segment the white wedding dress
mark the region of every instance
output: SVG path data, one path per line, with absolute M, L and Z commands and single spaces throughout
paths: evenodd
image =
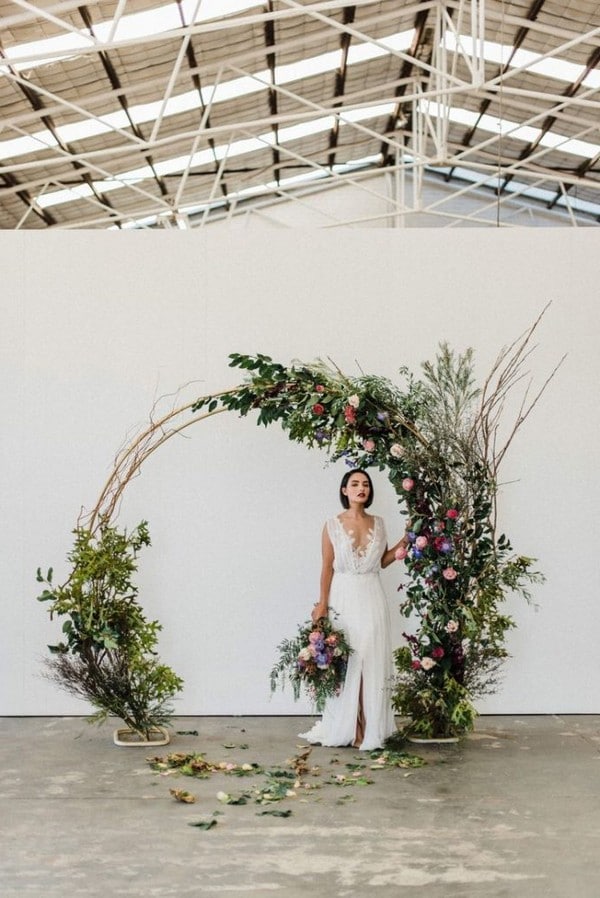
M 393 669 L 389 610 L 380 579 L 381 559 L 386 547 L 385 523 L 375 515 L 369 541 L 364 548 L 355 548 L 352 535 L 344 527 L 338 516 L 327 521 L 326 527 L 334 549 L 334 573 L 329 596 L 330 618 L 335 628 L 343 630 L 352 649 L 343 690 L 339 695 L 328 700 L 321 719 L 306 733 L 300 734 L 301 738 L 327 746 L 340 746 L 354 744 L 361 687 L 365 728 L 360 750 L 370 750 L 381 747 L 385 739 L 396 730 L 391 700 Z

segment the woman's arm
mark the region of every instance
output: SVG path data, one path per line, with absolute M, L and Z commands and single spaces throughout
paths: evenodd
M 311 616 L 314 623 L 319 619 L 327 616 L 329 603 L 329 594 L 334 571 L 333 569 L 334 553 L 333 547 L 327 531 L 327 525 L 324 526 L 322 536 L 322 566 L 320 580 L 320 598 L 313 608 Z
M 407 548 L 409 544 L 409 540 L 406 533 L 397 544 L 388 549 L 387 546 L 381 558 L 381 567 L 385 568 L 391 564 L 392 562 L 396 560 L 395 553 L 400 547 Z

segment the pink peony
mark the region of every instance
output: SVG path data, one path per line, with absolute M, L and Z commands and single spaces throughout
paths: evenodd
M 324 413 L 325 409 L 323 405 L 319 403 L 315 403 L 317 404 L 313 405 L 312 410 L 315 415 L 321 415 Z
M 390 454 L 395 458 L 401 458 L 405 453 L 404 449 L 399 443 L 394 443 L 390 448 Z
M 312 631 L 309 635 L 309 641 L 311 644 L 319 641 L 322 639 L 323 635 L 321 631 L 315 630 L 316 631 Z
M 446 517 L 452 520 L 454 520 L 458 518 L 458 510 L 454 508 L 450 508 L 446 513 Z
M 408 550 L 403 546 L 401 546 L 394 552 L 396 560 L 401 561 L 406 558 L 408 554 Z
M 355 409 L 359 407 L 360 402 L 360 398 L 357 394 L 353 394 L 353 395 L 349 397 L 347 401 L 349 405 Z
M 375 445 L 376 447 L 375 441 L 372 439 L 365 439 L 363 442 L 363 447 L 366 451 L 372 453 L 375 449 Z
M 439 659 L 443 658 L 445 653 L 443 647 L 439 646 L 433 649 L 431 653 L 432 658 L 439 660 Z
M 455 620 L 451 620 L 446 624 L 445 629 L 448 633 L 453 633 L 457 631 L 459 626 L 457 622 Z
M 449 581 L 452 581 L 456 579 L 458 575 L 456 570 L 452 567 L 448 567 L 442 571 L 442 574 L 445 579 Z
M 414 486 L 414 481 L 411 477 L 407 477 L 402 480 L 402 486 L 403 490 L 408 491 L 412 490 Z
M 432 669 L 436 665 L 436 661 L 432 658 L 428 656 L 426 656 L 421 659 L 421 668 L 427 671 Z
M 422 549 L 426 547 L 428 545 L 428 541 L 427 537 L 423 536 L 418 536 L 415 541 L 415 545 L 418 549 Z

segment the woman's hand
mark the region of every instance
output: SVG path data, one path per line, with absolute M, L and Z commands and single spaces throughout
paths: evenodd
M 313 607 L 311 614 L 312 623 L 316 623 L 319 619 L 328 617 L 328 607 L 326 603 L 321 602 L 317 602 Z

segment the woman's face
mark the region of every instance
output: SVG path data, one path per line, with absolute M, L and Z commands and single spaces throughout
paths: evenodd
M 364 504 L 368 500 L 370 493 L 369 481 L 366 475 L 358 473 L 351 475 L 343 492 L 346 496 L 350 504 Z

